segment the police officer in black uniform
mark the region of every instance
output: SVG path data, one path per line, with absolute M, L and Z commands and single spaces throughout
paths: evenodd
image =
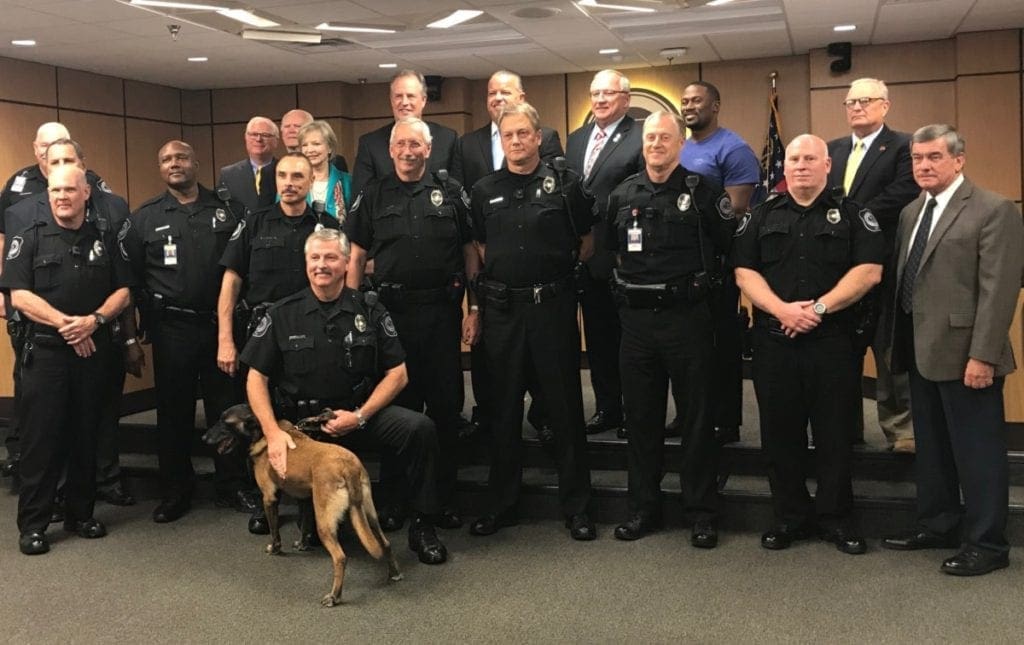
M 196 181 L 197 164 L 192 146 L 180 141 L 169 141 L 158 153 L 160 173 L 169 190 L 145 202 L 118 233 L 121 253 L 130 261 L 141 285 L 135 296 L 142 316 L 142 329 L 152 343 L 157 404 L 158 454 L 163 498 L 152 514 L 157 523 L 176 521 L 190 509 L 194 473 L 189 455 L 195 428 L 195 395 L 197 383 L 203 396 L 205 417 L 209 424 L 216 422 L 223 410 L 242 399 L 238 383 L 217 368 L 216 304 L 221 280 L 219 261 L 230 237 L 244 215 L 243 205 L 233 201 L 223 201 Z M 245 467 L 242 456 L 215 456 L 218 505 L 235 505 L 238 510 L 253 512 L 257 503 L 255 496 L 245 494 Z
M 527 383 L 536 384 L 545 404 L 555 436 L 554 449 L 558 463 L 559 502 L 572 538 L 579 540 L 596 539 L 596 530 L 587 513 L 591 489 L 584 428 L 579 358 L 580 350 L 574 269 L 592 254 L 593 201 L 581 188 L 578 176 L 564 169 L 564 160 L 556 159 L 551 167 L 542 164 L 538 153 L 541 140 L 540 120 L 535 109 L 525 102 L 505 107 L 497 122 L 508 167 L 480 179 L 473 188 L 472 205 L 473 233 L 488 271 L 477 287 L 484 311 L 484 340 L 493 377 L 492 459 L 489 486 L 489 512 L 470 525 L 472 535 L 488 535 L 517 522 L 517 504 L 521 479 L 523 397 Z
M 468 199 L 460 184 L 443 172 L 433 176 L 425 171 L 432 146 L 429 127 L 416 117 L 398 119 L 390 135 L 390 152 L 396 171 L 365 186 L 343 227 L 352 244 L 353 265 L 346 282 L 351 289 L 360 287 L 367 256 L 374 258 L 373 287 L 392 316 L 401 335 L 410 382 L 395 400 L 395 404 L 426 414 L 434 421 L 440 442 L 439 491 L 443 510 L 439 525 L 445 528 L 459 528 L 463 522 L 452 506 L 457 474 L 457 444 L 463 395 L 460 338 L 472 345 L 480 331 L 479 309 L 471 293 L 469 313 L 463 322 L 462 305 L 467 280 L 475 279 L 480 260 L 472 240 L 468 215 Z
M 854 348 L 855 323 L 850 308 L 881 280 L 885 241 L 874 215 L 849 201 L 837 199 L 826 189 L 830 161 L 825 141 L 812 135 L 800 135 L 786 149 L 785 170 L 788 192 L 758 206 L 738 229 L 732 255 L 738 285 L 755 307 L 753 337 L 753 380 L 759 408 L 762 444 L 769 460 L 769 475 L 776 525 L 762 536 L 762 547 L 775 550 L 788 548 L 794 540 L 805 539 L 817 528 L 822 539 L 833 542 L 840 551 L 850 554 L 864 553 L 867 547 L 852 520 L 851 439 L 855 418 L 850 412 L 858 396 L 854 361 L 860 358 Z M 811 422 L 817 490 L 813 503 L 808 494 L 804 477 L 809 470 L 806 427 Z
M 680 414 L 684 451 L 680 476 L 684 508 L 692 525 L 691 544 L 704 549 L 717 546 L 715 519 L 718 503 L 716 484 L 718 445 L 714 438 L 710 383 L 714 337 L 710 299 L 721 278 L 715 258 L 728 252 L 736 224 L 728 194 L 679 164 L 679 153 L 683 145 L 685 126 L 679 115 L 657 110 L 643 124 L 644 171 L 626 179 L 609 196 L 608 246 L 618 254 L 615 289 L 622 329 L 620 357 L 629 453 L 629 485 L 631 517 L 614 531 L 617 539 L 636 540 L 655 528 L 661 521 L 660 483 L 663 475 L 665 417 L 669 378 L 685 396 Z
M 313 209 L 305 202 L 312 183 L 312 171 L 309 161 L 301 153 L 291 152 L 280 158 L 275 168 L 276 187 L 280 200 L 277 204 L 254 212 L 239 222 L 228 243 L 220 262 L 224 270 L 218 302 L 218 340 L 217 363 L 220 370 L 233 377 L 238 373 L 237 348 L 243 347 L 270 304 L 307 287 L 303 249 L 306 239 L 314 230 L 325 227 L 338 228 L 338 221 L 325 213 L 322 204 Z M 261 503 L 249 519 L 248 530 L 256 535 L 270 532 Z M 243 288 L 246 296 L 240 298 Z
M 113 344 L 108 323 L 128 305 L 132 275 L 126 263 L 109 252 L 115 245 L 114 231 L 101 232 L 95 223 L 85 222 L 85 206 L 90 192 L 83 170 L 72 165 L 53 170 L 48 187 L 54 218 L 48 222 L 39 222 L 10 239 L 0 286 L 11 296 L 14 305 L 31 321 L 22 354 L 23 416 L 21 487 L 18 507 L 19 549 L 29 556 L 50 550 L 45 531 L 51 519 L 53 500 L 63 468 L 67 466 L 65 530 L 86 538 L 100 538 L 107 534 L 104 525 L 93 517 L 95 485 L 95 434 L 106 387 L 107 363 L 119 349 Z
M 413 492 L 412 504 L 415 514 L 409 529 L 409 546 L 425 564 L 443 564 L 448 551 L 436 536 L 433 521 L 440 510 L 435 484 L 438 449 L 435 427 L 427 416 L 390 404 L 408 381 L 403 352 L 394 323 L 374 293 L 345 288 L 346 266 L 350 260 L 349 244 L 344 235 L 334 229 L 322 229 L 309 236 L 305 255 L 309 287 L 276 303 L 261 320 L 241 355 L 241 362 L 248 366 L 247 391 L 250 405 L 266 436 L 269 461 L 282 478 L 287 477 L 287 451 L 295 445 L 278 427 L 277 419 L 295 420 L 318 413 L 324 408 L 333 408 L 336 417 L 322 427 L 325 436 L 316 438 L 339 443 L 357 451 L 366 448 L 381 449 L 396 456 L 403 464 Z
M 8 232 L 13 235 L 21 231 L 25 221 L 16 216 L 14 221 L 8 222 L 7 210 L 22 201 L 35 197 L 47 201 L 47 170 L 45 154 L 50 144 L 60 139 L 68 139 L 70 135 L 65 126 L 56 122 L 49 122 L 41 125 L 37 130 L 32 150 L 38 162 L 19 170 L 8 179 L 0 193 L 0 260 L 3 256 L 4 238 Z M 19 428 L 18 411 L 20 395 L 20 374 L 15 368 L 13 377 L 14 399 L 5 440 L 8 458 L 0 467 L 0 472 L 4 477 L 16 475 L 19 456 Z M 0 316 L 8 319 L 8 330 L 17 365 L 24 336 L 24 323 L 19 313 L 3 302 L 5 298 L 0 294 Z M 105 182 L 92 171 L 86 171 L 87 181 L 93 194 L 98 196 L 100 191 L 110 192 Z

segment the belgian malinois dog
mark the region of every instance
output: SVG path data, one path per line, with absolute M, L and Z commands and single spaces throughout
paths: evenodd
M 322 598 L 321 605 L 328 607 L 340 604 L 345 571 L 346 556 L 337 539 L 337 528 L 348 510 L 351 523 L 361 543 L 375 559 L 387 558 L 389 580 L 396 581 L 402 578 L 389 543 L 380 526 L 372 498 L 369 476 L 361 461 L 350 451 L 340 446 L 314 440 L 305 433 L 319 431 L 321 425 L 333 417 L 333 412 L 326 408 L 320 415 L 301 420 L 296 426 L 284 420 L 279 421 L 279 427 L 291 437 L 296 447 L 288 452 L 286 478 L 280 478 L 271 466 L 268 458 L 267 443 L 260 424 L 246 403 L 228 408 L 202 438 L 205 442 L 216 446 L 219 453 L 226 454 L 247 443 L 256 481 L 261 491 L 272 540 L 266 548 L 268 554 L 281 555 L 281 544 L 278 507 L 280 491 L 300 500 L 312 497 L 318 536 L 331 557 L 333 566 L 333 584 L 329 593 Z

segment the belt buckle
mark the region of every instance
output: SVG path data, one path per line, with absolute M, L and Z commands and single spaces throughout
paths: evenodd
M 542 300 L 541 295 L 544 286 L 533 286 L 533 296 L 534 304 L 540 304 Z

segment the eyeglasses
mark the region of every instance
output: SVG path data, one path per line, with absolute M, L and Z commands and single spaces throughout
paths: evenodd
M 862 108 L 866 108 L 870 104 L 875 101 L 885 100 L 881 97 L 862 97 L 860 98 L 843 100 L 843 105 L 848 109 L 852 109 L 858 105 Z
M 271 133 L 267 133 L 247 132 L 246 136 L 252 139 L 264 140 L 275 139 L 277 136 Z
M 592 99 L 607 98 L 611 98 L 619 94 L 628 94 L 628 91 L 618 90 L 598 90 L 589 92 Z

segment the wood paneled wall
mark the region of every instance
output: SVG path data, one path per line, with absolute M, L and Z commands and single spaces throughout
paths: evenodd
M 1021 121 L 1024 72 L 1021 29 L 963 34 L 947 40 L 854 47 L 850 72 L 839 75 L 831 73 L 824 49 L 798 56 L 624 70 L 634 87 L 654 90 L 675 102 L 688 81 L 702 79 L 714 83 L 722 93 L 721 123 L 739 133 L 759 155 L 768 123 L 768 73 L 777 72 L 783 140 L 808 131 L 828 139 L 848 133 L 841 101 L 851 80 L 861 77 L 879 77 L 889 84 L 892 107 L 887 120 L 891 127 L 909 132 L 929 122 L 957 123 L 967 142 L 967 173 L 973 181 L 1020 203 L 1024 189 L 1022 170 L 1024 136 Z M 164 189 L 156 170 L 156 149 L 169 138 L 180 138 L 192 144 L 198 156 L 200 182 L 212 186 L 221 167 L 244 157 L 243 131 L 247 120 L 258 113 L 277 120 L 286 111 L 298 106 L 330 122 L 341 140 L 340 151 L 353 164 L 359 136 L 391 121 L 387 84 L 356 85 L 340 82 L 189 91 L 0 57 L 0 180 L 33 161 L 31 145 L 38 124 L 60 119 L 85 148 L 88 164 L 134 207 Z M 588 90 L 592 72 L 525 77 L 526 98 L 539 110 L 543 123 L 558 130 L 564 144 L 568 133 L 580 126 L 589 110 Z M 487 124 L 485 80 L 445 79 L 441 101 L 429 104 L 425 115 L 462 133 Z M 1009 420 L 1024 422 L 1024 375 L 1015 374 L 1006 381 L 1006 405 Z M 0 397 L 10 394 L 10 347 L 0 330 Z M 1024 338 L 1019 311 L 1010 333 L 1018 359 L 1024 364 Z M 150 377 L 140 381 L 129 379 L 129 389 L 152 387 Z

